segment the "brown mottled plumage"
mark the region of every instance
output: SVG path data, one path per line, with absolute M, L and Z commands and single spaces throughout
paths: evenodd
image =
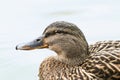
M 49 25 L 45 30 L 42 37 L 40 37 L 33 41 L 24 45 L 18 45 L 15 49 L 24 50 L 39 49 L 44 48 L 48 48 L 56 52 L 57 54 L 57 56 L 52 56 L 46 59 L 41 63 L 39 71 L 39 75 L 40 80 L 120 80 L 120 41 L 100 41 L 95 43 L 95 44 L 88 46 L 88 44 L 84 36 L 84 35 L 79 28 L 75 25 L 71 23 L 62 21 L 58 21 Z

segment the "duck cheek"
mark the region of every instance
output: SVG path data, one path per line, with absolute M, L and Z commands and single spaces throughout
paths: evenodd
M 61 47 L 55 44 L 50 46 L 49 45 L 49 49 L 56 52 L 59 56 L 62 50 Z

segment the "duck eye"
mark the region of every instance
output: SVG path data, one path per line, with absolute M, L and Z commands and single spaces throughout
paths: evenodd
M 51 34 L 50 33 L 46 33 L 45 36 L 46 37 L 50 36 Z

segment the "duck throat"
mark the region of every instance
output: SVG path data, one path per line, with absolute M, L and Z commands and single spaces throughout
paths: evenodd
M 66 52 L 62 51 L 62 52 L 57 54 L 59 55 L 55 58 L 58 60 L 66 64 L 71 65 L 80 65 L 84 62 L 87 57 L 88 59 L 89 54 L 87 50 L 85 51 L 80 51 L 79 49 L 77 50 L 71 50 L 70 52 Z

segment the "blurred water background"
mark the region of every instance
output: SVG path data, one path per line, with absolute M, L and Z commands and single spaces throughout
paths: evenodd
M 120 38 L 120 0 L 0 0 L 0 80 L 37 80 L 38 78 L 37 76 L 40 63 L 44 58 L 55 54 L 54 52 L 46 49 L 41 50 L 25 51 L 16 51 L 15 48 L 16 45 L 23 42 L 27 42 L 41 35 L 44 29 L 51 23 L 55 21 L 66 21 L 71 22 L 77 25 L 84 33 L 89 43 L 93 43 L 97 41 L 104 40 L 119 40 Z

